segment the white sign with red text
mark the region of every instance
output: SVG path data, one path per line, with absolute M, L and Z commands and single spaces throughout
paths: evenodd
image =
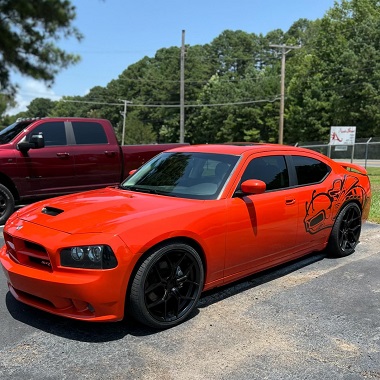
M 354 145 L 355 143 L 356 131 L 356 127 L 354 126 L 332 126 L 330 132 L 330 145 Z

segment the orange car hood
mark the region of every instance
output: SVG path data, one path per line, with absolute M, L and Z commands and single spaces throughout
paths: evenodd
M 100 233 L 98 232 L 117 234 L 126 229 L 126 223 L 143 224 L 150 220 L 161 219 L 163 215 L 168 216 L 172 213 L 177 216 L 180 208 L 194 207 L 194 203 L 201 207 L 202 201 L 149 194 L 131 192 L 113 188 L 97 190 L 50 199 L 30 205 L 18 211 L 18 217 L 23 220 L 57 230 L 69 233 Z

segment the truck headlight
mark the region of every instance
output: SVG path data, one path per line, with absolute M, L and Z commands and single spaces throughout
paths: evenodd
M 68 247 L 61 250 L 60 254 L 60 258 L 61 266 L 78 268 L 93 269 L 109 269 L 117 267 L 117 260 L 111 248 L 107 245 L 92 245 L 90 246 L 80 246 Z

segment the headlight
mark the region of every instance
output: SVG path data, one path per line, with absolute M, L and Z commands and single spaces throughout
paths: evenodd
M 95 269 L 109 269 L 117 267 L 117 260 L 112 250 L 109 246 L 105 245 L 92 245 L 90 246 L 82 246 L 68 247 L 61 250 L 60 255 L 61 266 L 78 268 Z

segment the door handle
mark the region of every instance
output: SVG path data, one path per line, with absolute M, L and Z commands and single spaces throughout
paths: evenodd
M 116 154 L 116 152 L 114 151 L 105 151 L 105 153 L 104 151 L 105 155 L 110 156 L 115 156 Z
M 295 204 L 296 200 L 293 198 L 289 198 L 285 200 L 286 205 L 291 205 Z
M 56 153 L 57 157 L 61 158 L 65 158 L 70 156 L 70 154 L 66 152 L 61 152 L 63 153 Z

